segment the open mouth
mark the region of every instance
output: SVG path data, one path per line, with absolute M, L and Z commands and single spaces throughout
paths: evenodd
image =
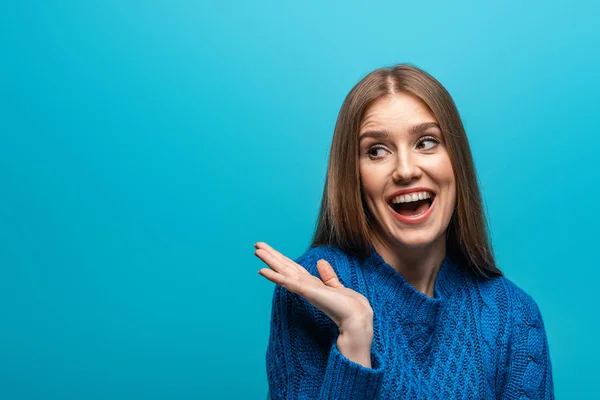
M 399 196 L 392 198 L 389 203 L 395 212 L 403 216 L 410 217 L 416 217 L 425 213 L 431 206 L 435 198 L 435 193 L 427 191 L 421 191 Z

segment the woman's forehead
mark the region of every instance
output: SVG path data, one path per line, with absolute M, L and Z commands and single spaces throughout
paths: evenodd
M 424 102 L 412 95 L 404 93 L 400 93 L 389 96 L 382 97 L 376 100 L 366 109 L 362 120 L 360 126 L 361 131 L 367 129 L 383 126 L 394 127 L 410 126 L 426 122 L 437 122 L 436 118 Z
M 428 107 L 421 101 L 413 96 L 402 99 L 390 99 L 382 98 L 373 103 L 366 111 L 360 125 L 360 132 L 372 130 L 403 131 L 411 131 L 417 126 L 429 123 L 429 127 L 436 126 L 438 121 Z

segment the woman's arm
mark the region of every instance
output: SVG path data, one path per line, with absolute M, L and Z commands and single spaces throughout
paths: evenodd
M 511 334 L 508 345 L 508 358 L 504 374 L 505 383 L 502 393 L 502 399 L 517 399 L 521 400 L 530 399 L 554 399 L 554 393 L 551 363 L 547 338 L 545 328 L 539 308 L 533 299 L 518 287 L 512 285 L 513 295 L 508 297 L 512 299 L 512 315 Z
M 371 354 L 370 343 L 362 343 L 359 338 L 369 336 L 369 332 L 347 332 L 340 334 L 337 326 L 328 316 L 300 296 L 278 285 L 274 291 L 272 309 L 271 328 L 267 353 L 267 372 L 270 395 L 273 400 L 282 399 L 371 399 L 376 397 L 383 377 L 383 370 L 379 358 Z M 317 254 L 312 250 L 296 261 L 312 273 L 316 271 Z M 364 353 L 365 345 L 368 345 L 366 359 Z

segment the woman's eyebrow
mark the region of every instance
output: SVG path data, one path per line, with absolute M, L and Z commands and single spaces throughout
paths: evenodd
M 385 130 L 369 130 L 361 133 L 359 137 L 359 143 L 363 140 L 367 138 L 372 138 L 376 140 L 383 140 L 387 139 L 391 136 L 389 132 Z M 437 122 L 425 122 L 418 124 L 414 125 L 411 130 L 411 133 L 415 135 L 420 134 L 430 128 L 436 128 L 442 130 Z
M 426 123 L 421 123 L 413 126 L 412 131 L 413 134 L 418 134 L 422 133 L 428 129 L 433 127 L 442 130 L 437 122 L 424 122 Z
M 362 132 L 359 137 L 359 143 L 363 140 L 367 138 L 372 138 L 378 140 L 384 140 L 389 138 L 390 136 L 389 132 L 383 130 L 381 131 L 370 131 Z

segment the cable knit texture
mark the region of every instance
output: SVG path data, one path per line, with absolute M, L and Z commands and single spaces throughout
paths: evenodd
M 332 265 L 342 283 L 367 297 L 374 311 L 374 336 L 371 355 L 372 368 L 366 368 L 345 358 L 336 347 L 338 329 L 328 317 L 299 296 L 279 286 L 274 289 L 271 328 L 266 357 L 270 397 L 274 399 L 507 399 L 554 399 L 554 393 L 548 344 L 540 311 L 532 298 L 505 277 L 485 279 L 476 276 L 446 257 L 436 277 L 433 297 L 429 298 L 417 290 L 381 258 L 373 247 L 371 256 L 361 259 L 346 254 L 333 246 L 313 247 L 295 261 L 317 277 L 316 262 L 323 258 Z

